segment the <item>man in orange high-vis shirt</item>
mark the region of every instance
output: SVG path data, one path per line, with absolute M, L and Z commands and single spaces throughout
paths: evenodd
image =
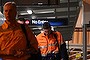
M 42 60 L 45 60 L 46 59 L 46 60 L 60 60 L 60 58 L 59 55 L 58 55 L 59 49 L 58 48 L 59 46 L 58 45 L 63 44 L 63 39 L 62 36 L 60 32 L 54 31 L 51 30 L 51 27 L 50 24 L 48 22 L 45 22 L 42 27 L 43 32 L 38 35 L 37 35 L 38 46 L 40 48 L 41 54 L 42 55 Z M 56 40 L 57 37 L 57 40 Z M 57 41 L 59 41 L 57 42 Z M 56 36 L 55 35 L 56 35 Z M 48 56 L 49 55 L 49 56 Z M 50 56 L 51 55 L 51 56 Z
M 45 22 L 42 27 L 42 32 L 40 34 L 36 36 L 38 43 L 38 48 L 39 48 L 41 52 L 42 60 L 60 60 L 61 58 L 59 57 L 61 57 L 59 52 L 61 52 L 59 50 L 61 49 L 59 49 L 61 45 L 65 43 L 62 36 L 60 32 L 56 31 L 52 31 L 51 28 L 51 26 L 49 22 Z M 68 60 L 67 58 L 66 60 Z M 66 53 L 67 53 L 67 52 L 66 51 Z
M 29 52 L 33 53 L 37 53 L 35 52 L 38 51 L 38 44 L 36 39 L 34 35 L 30 29 L 26 24 L 25 26 L 26 30 L 27 34 L 26 32 L 28 39 L 29 41 L 30 39 L 30 44 L 31 48 L 27 49 L 27 44 L 26 37 L 23 31 L 22 30 L 21 26 L 18 22 L 17 24 L 16 17 L 17 11 L 16 4 L 13 2 L 9 2 L 5 3 L 5 4 L 3 8 L 4 8 L 4 15 L 6 19 L 4 23 L 4 25 L 3 23 L 1 27 L 0 25 L 0 58 L 2 58 L 2 60 L 26 60 L 32 56 L 27 54 L 29 53 L 27 52 L 31 53 Z

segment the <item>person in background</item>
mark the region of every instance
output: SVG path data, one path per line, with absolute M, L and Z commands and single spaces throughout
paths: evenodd
M 68 55 L 67 55 L 67 51 L 66 50 L 62 52 L 65 54 L 65 55 L 61 56 L 63 54 L 61 53 L 61 47 L 66 49 L 66 46 L 63 47 L 63 46 L 60 46 L 64 44 L 65 45 L 65 43 L 63 39 L 62 34 L 59 32 L 58 31 L 53 31 L 51 30 L 51 26 L 49 22 L 46 22 L 42 25 L 42 30 L 43 32 L 40 33 L 40 34 L 37 35 L 36 37 L 38 42 L 38 47 L 40 50 L 41 51 L 42 60 L 60 60 L 61 58 L 63 58 L 63 60 L 68 60 Z M 63 58 L 64 56 L 65 58 Z M 65 52 L 65 53 L 64 52 Z M 66 55 L 66 56 L 65 55 Z
M 27 37 L 28 41 L 29 39 L 30 44 L 30 48 L 27 48 L 27 44 L 26 37 L 23 31 L 22 30 L 21 25 L 19 23 L 18 24 L 16 20 L 17 10 L 15 2 L 6 2 L 4 5 L 3 10 L 4 8 L 4 15 L 6 19 L 4 23 L 4 25 L 3 23 L 1 27 L 0 25 L 0 58 L 2 58 L 2 60 L 28 60 L 28 58 L 33 57 L 28 53 L 34 54 L 35 53 L 36 54 L 38 50 L 38 43 L 35 36 L 34 35 L 31 30 L 28 26 L 29 25 L 25 25 Z

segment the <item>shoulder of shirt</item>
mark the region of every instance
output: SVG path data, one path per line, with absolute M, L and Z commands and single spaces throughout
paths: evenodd
M 61 32 L 57 31 L 53 31 L 54 34 L 60 34 L 61 36 Z
M 44 33 L 41 33 L 36 36 L 36 37 L 40 37 L 45 36 Z

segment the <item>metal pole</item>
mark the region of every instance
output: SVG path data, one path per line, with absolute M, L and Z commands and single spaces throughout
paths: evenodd
M 85 5 L 84 7 L 83 2 L 82 0 L 82 8 L 83 12 L 82 13 L 83 17 L 82 15 L 83 19 L 83 60 L 87 60 L 87 30 L 86 32 L 87 28 L 87 25 L 85 23 L 85 18 L 84 9 Z
M 68 20 L 70 20 L 70 0 L 68 0 Z M 69 39 L 68 41 L 68 56 L 69 54 Z M 69 58 L 68 57 L 68 59 L 69 59 Z
M 85 24 L 83 24 L 83 60 L 87 60 L 87 25 Z

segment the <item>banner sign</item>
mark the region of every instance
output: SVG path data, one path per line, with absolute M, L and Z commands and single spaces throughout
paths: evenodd
M 68 25 L 68 18 L 62 18 L 58 19 L 34 19 L 30 20 L 30 25 L 35 25 L 39 26 L 43 24 L 44 22 L 48 22 L 52 25 L 50 26 L 59 26 Z

